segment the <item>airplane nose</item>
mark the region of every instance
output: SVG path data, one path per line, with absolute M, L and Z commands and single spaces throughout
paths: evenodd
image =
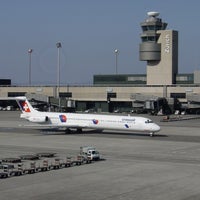
M 156 124 L 155 123 L 153 128 L 155 132 L 161 131 L 159 130 L 161 129 L 159 125 Z

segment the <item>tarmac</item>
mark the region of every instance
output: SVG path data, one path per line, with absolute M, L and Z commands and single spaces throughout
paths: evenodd
M 79 200 L 131 200 L 135 199 L 140 200 L 167 200 L 171 199 L 176 200 L 200 200 L 200 119 L 181 120 L 177 121 L 161 122 L 162 116 L 148 116 L 161 126 L 161 131 L 154 137 L 149 137 L 149 134 L 108 131 L 98 132 L 89 130 L 82 133 L 74 133 L 66 134 L 62 131 L 49 130 L 37 128 L 19 118 L 20 112 L 16 111 L 0 111 L 0 158 L 11 157 L 27 154 L 32 154 L 42 152 L 54 152 L 60 155 L 77 155 L 81 146 L 95 146 L 99 151 L 104 159 L 103 161 L 96 162 L 78 167 L 65 168 L 58 170 L 53 170 L 42 173 L 38 173 L 3 179 L 0 179 L 0 199 L 3 200 L 13 199 L 18 200 L 53 200 L 57 199 L 62 200 L 70 199 Z

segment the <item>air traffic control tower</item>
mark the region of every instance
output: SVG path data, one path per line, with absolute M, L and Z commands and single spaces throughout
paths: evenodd
M 162 22 L 162 18 L 158 18 L 159 14 L 158 12 L 147 12 L 148 17 L 145 21 L 141 23 L 141 27 L 143 32 L 141 36 L 142 43 L 140 43 L 139 55 L 141 61 L 147 61 L 147 85 L 170 85 L 175 84 L 176 76 L 178 72 L 178 32 L 173 30 L 166 30 L 167 24 L 168 23 Z

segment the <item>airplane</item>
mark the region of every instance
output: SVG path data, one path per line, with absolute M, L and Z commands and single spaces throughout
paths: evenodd
M 98 114 L 87 114 L 71 113 L 49 112 L 42 112 L 34 109 L 26 97 L 15 97 L 15 101 L 16 100 L 22 112 L 20 116 L 22 118 L 34 123 L 49 127 L 60 128 L 66 128 L 66 130 L 70 131 L 70 129 L 75 128 L 78 132 L 82 132 L 82 129 L 113 130 L 121 131 L 138 132 L 149 133 L 152 137 L 155 133 L 160 131 L 160 126 L 153 122 L 151 119 L 143 117 L 131 116 L 130 115 L 126 116 Z

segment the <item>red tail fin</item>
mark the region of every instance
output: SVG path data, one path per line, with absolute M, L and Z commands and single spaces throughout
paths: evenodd
M 31 112 L 31 111 L 26 101 L 22 100 L 20 100 L 19 103 L 20 107 L 23 112 L 29 112 L 27 113 Z
M 28 101 L 26 98 L 27 97 L 16 97 L 17 102 L 22 112 L 25 113 L 37 112 L 37 109 L 36 111 Z

